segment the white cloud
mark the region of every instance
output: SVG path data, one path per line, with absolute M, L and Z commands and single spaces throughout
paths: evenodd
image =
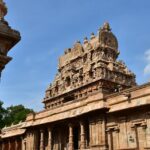
M 150 49 L 148 49 L 145 53 L 145 59 L 147 63 L 147 64 L 144 69 L 144 75 L 146 75 L 150 74 Z
M 145 68 L 144 69 L 144 73 L 145 75 L 150 74 L 150 64 L 147 64 Z

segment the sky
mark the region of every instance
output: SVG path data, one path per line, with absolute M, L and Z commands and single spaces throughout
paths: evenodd
M 22 39 L 8 54 L 10 56 L 14 58 L 6 67 L 2 74 L 0 86 L 0 99 L 4 102 L 4 106 L 7 107 L 11 105 L 15 105 L 22 104 L 37 111 L 42 110 L 44 106 L 41 101 L 44 97 L 46 88 L 52 82 L 57 71 L 58 60 L 59 56 L 63 54 L 64 49 L 72 47 L 76 40 L 80 40 L 82 43 L 85 36 L 89 37 L 92 32 L 97 33 L 98 29 L 102 26 L 105 21 L 109 22 L 113 32 L 116 36 L 118 38 L 120 54 L 119 59 L 123 60 L 126 64 L 136 75 L 136 80 L 139 85 L 150 81 L 150 1 L 148 0 L 93 0 L 19 0 L 5 0 L 9 12 L 5 18 L 13 29 L 20 31 Z

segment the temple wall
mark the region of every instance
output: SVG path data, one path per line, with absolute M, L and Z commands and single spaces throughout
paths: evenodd
M 105 126 L 106 128 L 105 124 L 105 120 L 106 121 L 104 117 L 99 115 L 99 117 L 91 118 L 90 119 L 89 127 L 90 129 L 90 148 L 95 150 L 98 149 L 104 148 L 106 145 L 106 140 L 105 129 L 106 131 Z
M 150 123 L 149 125 L 150 119 L 149 114 L 148 112 L 141 109 L 137 110 L 134 110 L 127 112 L 124 113 L 120 112 L 114 115 L 108 115 L 107 121 L 108 119 L 107 126 L 107 134 L 109 149 L 111 150 L 116 149 L 120 150 L 131 149 L 142 150 L 146 149 L 150 149 Z
M 84 118 L 69 119 L 64 122 L 55 124 L 51 127 L 50 125 L 44 125 L 38 128 L 28 129 L 21 141 L 21 138 L 12 138 L 4 140 L 1 150 L 51 150 L 67 150 L 74 150 L 73 146 L 74 147 L 78 146 L 78 149 L 83 150 L 82 147 L 86 150 L 142 150 L 146 150 L 150 149 L 150 114 L 148 108 L 140 108 L 131 110 L 118 112 L 114 113 L 100 112 L 101 111 L 82 117 Z M 71 122 L 71 128 L 69 127 Z M 51 130 L 48 129 L 51 128 Z
M 134 88 L 133 91 L 126 91 L 118 94 L 118 93 L 109 96 L 104 99 L 98 99 L 99 95 L 96 94 L 82 101 L 73 103 L 69 103 L 60 108 L 55 109 L 42 112 L 35 115 L 29 118 L 26 122 L 19 125 L 10 127 L 2 130 L 4 134 L 1 134 L 2 140 L 0 145 L 2 150 L 11 150 L 10 147 L 14 150 L 71 150 L 78 149 L 83 150 L 146 150 L 150 149 L 150 117 L 149 104 L 150 94 L 149 96 L 150 86 L 144 86 L 137 88 L 139 89 Z M 19 135 L 15 137 L 14 136 L 14 132 Z M 26 128 L 26 132 L 21 128 Z M 9 134 L 13 136 L 9 138 Z M 17 144 L 19 148 L 17 149 L 16 146 Z M 18 140 L 16 143 L 16 138 Z M 22 145 L 18 143 L 22 143 Z

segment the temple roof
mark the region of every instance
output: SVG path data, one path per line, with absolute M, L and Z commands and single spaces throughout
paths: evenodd
M 5 138 L 16 136 L 17 136 L 21 135 L 25 133 L 26 129 L 22 129 L 22 127 L 24 123 L 25 122 L 20 122 L 19 124 L 15 125 L 11 125 L 10 127 L 6 127 L 2 129 L 0 136 L 0 138 L 4 139 Z

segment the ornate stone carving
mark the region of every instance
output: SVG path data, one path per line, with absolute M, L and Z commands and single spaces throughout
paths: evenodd
M 8 51 L 19 41 L 21 37 L 20 38 L 20 33 L 17 31 L 12 29 L 9 25 L 7 21 L 5 21 L 4 17 L 7 13 L 7 7 L 6 7 L 4 2 L 2 1 L 4 0 L 0 0 L 0 75 L 3 69 L 4 69 L 6 64 L 12 59 L 11 57 L 7 56 Z
M 58 102 L 62 98 L 63 98 L 65 94 L 69 92 L 68 96 L 65 96 L 64 103 L 69 101 L 78 99 L 82 97 L 83 98 L 95 91 L 101 88 L 105 89 L 109 93 L 116 91 L 119 91 L 115 89 L 119 87 L 122 89 L 130 87 L 135 86 L 135 75 L 128 69 L 123 61 L 117 61 L 118 53 L 119 55 L 117 38 L 114 36 L 108 23 L 105 23 L 103 27 L 100 30 L 97 36 L 92 33 L 91 35 L 90 42 L 86 37 L 83 44 L 79 41 L 76 42 L 73 47 L 66 50 L 64 55 L 60 57 L 59 61 L 59 65 L 58 72 L 56 75 L 55 79 L 51 86 L 47 89 L 46 93 L 46 97 L 44 99 L 45 107 L 49 109 L 49 106 L 54 106 L 54 102 Z M 57 103 L 57 107 L 61 103 Z

